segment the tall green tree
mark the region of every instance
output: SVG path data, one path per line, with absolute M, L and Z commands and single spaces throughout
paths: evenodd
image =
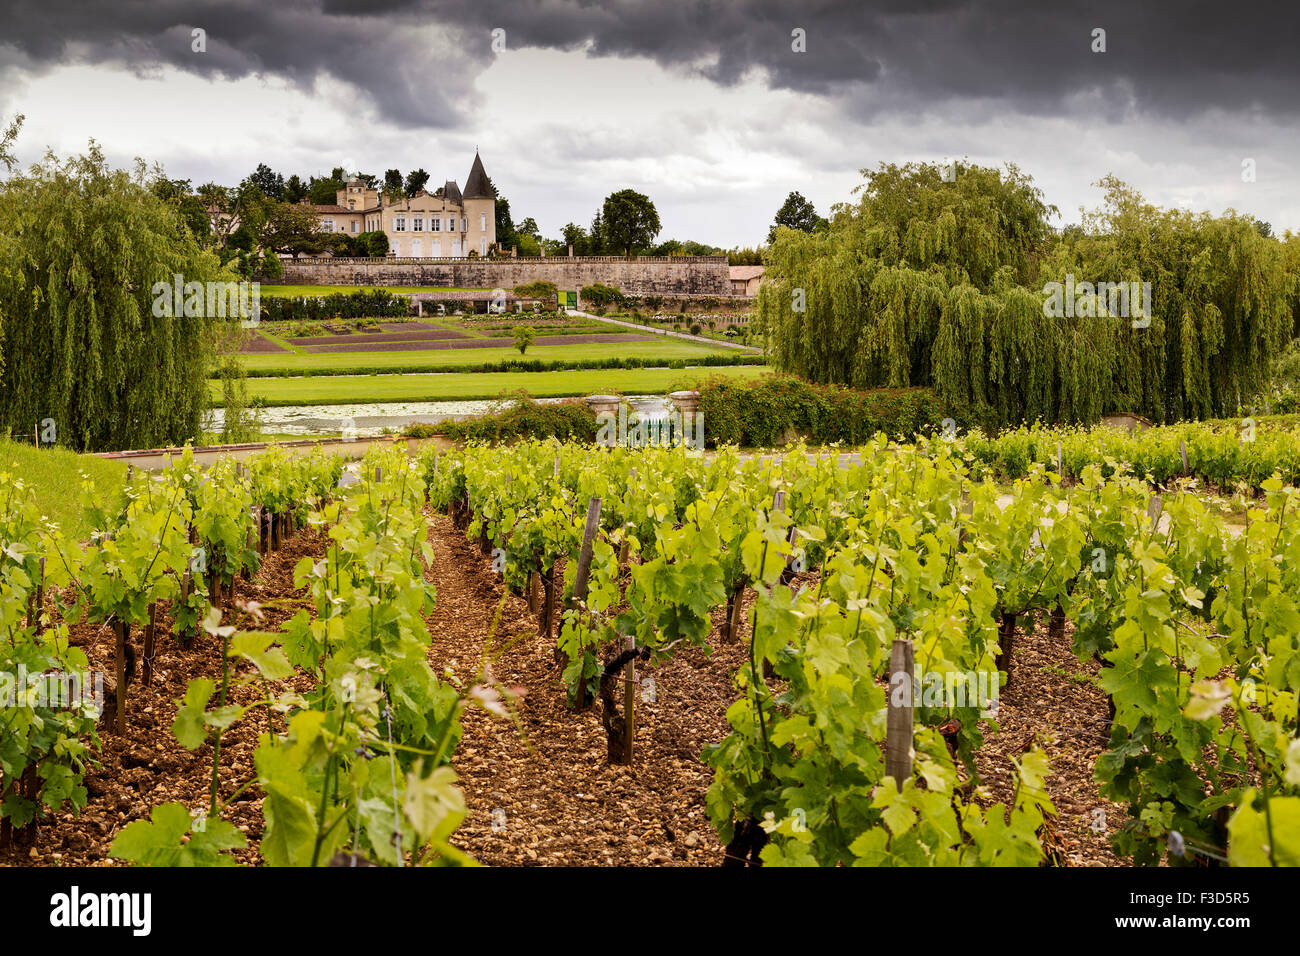
M 199 244 L 204 246 L 211 245 L 213 241 L 213 231 L 208 213 L 201 197 L 194 192 L 190 180 L 173 180 L 166 177 L 160 167 L 155 167 L 149 186 L 155 195 L 176 207 Z
M 647 196 L 629 188 L 611 194 L 605 200 L 601 210 L 602 228 L 602 242 L 610 248 L 621 251 L 630 258 L 636 250 L 649 248 L 661 228 L 660 219 L 653 203 Z
M 809 233 L 827 225 L 827 221 L 818 215 L 812 203 L 798 192 L 792 190 L 776 214 L 773 226 L 769 229 L 768 240 L 769 244 L 774 238 L 778 228 L 785 227 Z
M 215 320 L 157 315 L 155 282 L 171 288 L 178 273 L 186 283 L 233 278 L 221 271 L 216 256 L 201 249 L 176 208 L 150 191 L 143 162 L 131 173 L 110 168 L 94 143 L 85 155 L 63 160 L 50 154 L 28 174 L 14 176 L 0 187 L 0 258 L 8 267 L 0 276 L 0 425 L 23 429 L 52 418 L 59 444 L 91 450 L 170 445 L 197 438 L 208 399 L 206 382 L 215 354 Z
M 292 174 L 285 181 L 284 189 L 282 197 L 283 201 L 290 203 L 299 203 L 308 196 L 308 187 L 297 174 Z
M 489 176 L 488 183 L 496 197 L 494 205 L 495 233 L 497 243 L 504 249 L 508 249 L 513 246 L 517 246 L 519 241 L 512 218 L 510 202 L 502 193 Z
M 420 191 L 425 189 L 430 178 L 430 174 L 421 168 L 408 172 L 403 186 L 406 196 L 413 196 Z
M 566 248 L 572 245 L 575 256 L 588 255 L 588 238 L 586 230 L 570 221 L 562 230 L 562 240 Z
M 404 191 L 404 179 L 402 173 L 397 169 L 389 169 L 385 171 L 383 183 L 383 189 L 390 197 L 398 199 L 402 198 L 406 195 Z
M 280 174 L 276 173 L 266 164 L 262 163 L 258 165 L 255 171 L 247 178 L 248 182 L 254 185 L 269 199 L 278 200 L 282 198 L 285 188 L 284 177 Z
M 338 190 L 345 188 L 347 178 L 342 167 L 336 167 L 328 177 L 312 177 L 308 187 L 308 198 L 310 203 L 316 205 L 330 205 L 336 203 Z
M 766 270 L 757 305 L 773 365 L 813 380 L 865 387 L 927 386 L 977 420 L 996 425 L 1032 420 L 1092 422 L 1108 411 L 1133 411 L 1157 421 L 1232 415 L 1268 385 L 1271 363 L 1297 328 L 1289 291 L 1296 288 L 1279 242 L 1261 235 L 1249 217 L 1159 210 L 1112 176 L 1101 182 L 1106 201 L 1079 225 L 1057 236 L 1048 225 L 1049 207 L 1030 178 L 1010 164 L 1001 170 L 962 165 L 953 179 L 936 166 L 914 165 L 869 170 L 857 204 L 836 206 L 826 231 L 781 230 L 764 254 Z M 1149 284 L 1151 308 L 1144 317 L 1141 291 L 1126 304 L 1098 296 L 1092 284 Z M 1072 288 L 1070 311 L 1057 315 L 1050 309 L 1049 282 Z
M 12 151 L 13 145 L 20 131 L 25 118 L 24 114 L 17 114 L 0 135 L 0 165 L 4 165 L 6 169 L 10 171 L 17 165 L 17 161 Z

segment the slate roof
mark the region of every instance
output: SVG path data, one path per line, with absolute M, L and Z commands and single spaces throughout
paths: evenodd
M 463 195 L 463 199 L 495 199 L 496 195 L 489 183 L 479 154 L 477 152 L 471 168 Z

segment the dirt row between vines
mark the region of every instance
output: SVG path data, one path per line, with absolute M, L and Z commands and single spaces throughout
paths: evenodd
M 716 639 L 723 612 L 714 612 L 713 654 L 692 648 L 653 668 L 639 665 L 638 678 L 654 678 L 654 701 L 638 695 L 634 766 L 609 765 L 599 706 L 577 712 L 568 708 L 553 641 L 537 635 L 537 623 L 524 598 L 506 593 L 494 647 L 501 650 L 492 675 L 500 685 L 522 687 L 526 694 L 518 710 L 519 725 L 476 709 L 464 716 L 464 736 L 452 762 L 466 794 L 469 816 L 456 835 L 457 844 L 486 865 L 720 865 L 725 851 L 708 819 L 704 797 L 713 773 L 699 758 L 705 745 L 720 741 L 729 732 L 724 713 L 738 695 L 731 677 L 746 659 L 746 641 L 724 645 Z M 1010 803 L 1014 789 L 1008 759 L 1038 740 L 1053 760 L 1047 788 L 1059 814 L 1052 845 L 1064 865 L 1118 865 L 1103 832 L 1094 831 L 1095 808 L 1106 809 L 1105 824 L 1113 830 L 1122 820 L 1122 812 L 1101 802 L 1091 778 L 1093 763 L 1105 746 L 1096 724 L 1107 717 L 1105 697 L 1069 651 L 1069 637 L 1055 647 L 1041 627 L 1032 636 L 1019 631 L 1012 663 L 1018 678 L 1001 698 L 1001 734 L 987 735 L 977 763 L 994 802 Z M 432 515 L 430 536 L 435 558 L 426 575 L 437 587 L 437 604 L 429 620 L 432 639 L 430 661 L 440 674 L 448 667 L 462 682 L 474 679 L 504 588 L 489 562 L 444 515 Z M 754 593 L 746 591 L 746 616 Z
M 159 603 L 153 685 L 143 686 L 140 658 L 128 690 L 128 725 L 125 735 L 117 735 L 106 718 L 98 728 L 102 750 L 91 752 L 83 783 L 89 799 L 79 814 L 66 806 L 37 827 L 35 842 L 0 851 L 0 865 L 39 865 L 62 866 L 125 865 L 107 857 L 114 836 L 130 822 L 149 818 L 152 807 L 169 802 L 182 802 L 194 813 L 208 809 L 213 749 L 207 744 L 191 752 L 179 744 L 171 730 L 178 704 L 191 680 L 205 676 L 220 686 L 220 644 L 204 632 L 186 648 L 173 633 L 168 601 Z M 304 593 L 293 588 L 293 568 L 303 556 L 320 557 L 324 552 L 324 536 L 310 529 L 294 533 L 279 550 L 265 556 L 257 575 L 251 581 L 235 580 L 235 598 L 261 604 L 265 619 L 260 627 L 273 632 L 308 603 Z M 252 757 L 259 735 L 266 730 L 266 719 L 260 707 L 223 734 L 218 795 L 223 803 L 254 775 Z M 249 847 L 233 853 L 244 864 L 257 863 L 256 843 L 263 829 L 260 791 L 254 786 L 247 789 L 228 806 L 223 818 L 237 826 L 249 840 Z M 84 623 L 70 627 L 69 641 L 87 654 L 90 671 L 107 674 L 110 685 L 114 671 L 114 637 L 110 628 Z M 230 701 L 246 703 L 263 698 L 258 686 L 232 686 Z M 297 677 L 278 687 L 306 688 L 306 678 Z M 56 612 L 55 595 L 47 595 L 46 612 Z M 142 648 L 139 629 L 131 637 L 137 653 Z M 277 728 L 283 732 L 284 717 L 277 716 Z M 256 626 L 242 618 L 241 627 Z M 230 623 L 233 611 L 222 622 Z
M 517 725 L 474 709 L 464 716 L 465 733 L 454 759 L 470 812 L 454 841 L 488 865 L 719 865 L 724 853 L 704 809 L 712 771 L 699 760 L 702 749 L 726 736 L 725 710 L 737 698 L 732 676 L 745 659 L 745 642 L 723 645 L 712 636 L 713 654 L 689 648 L 653 669 L 639 664 L 637 677 L 654 679 L 654 701 L 639 694 L 634 766 L 609 765 L 598 707 L 574 713 L 567 706 L 552 642 L 539 637 L 524 599 L 507 595 L 495 646 L 514 640 L 496 662 L 494 677 L 500 684 L 525 688 Z M 79 814 L 66 807 L 37 827 L 35 844 L 0 852 L 0 865 L 109 865 L 108 848 L 120 829 L 164 802 L 178 801 L 196 811 L 207 807 L 212 748 L 184 749 L 170 732 L 178 701 L 193 678 L 219 679 L 219 649 L 206 634 L 186 648 L 173 636 L 165 604 L 160 610 L 154 685 L 130 684 L 128 733 L 123 737 L 101 725 L 101 746 L 85 776 L 88 804 Z M 1041 627 L 1030 637 L 1018 632 L 1013 686 L 1001 696 L 1001 734 L 988 736 L 977 759 L 993 800 L 1009 801 L 1013 792 L 1007 759 L 1048 733 L 1053 769 L 1047 789 L 1059 812 L 1055 845 L 1068 865 L 1116 865 L 1104 835 L 1092 830 L 1100 807 L 1111 830 L 1123 820 L 1120 810 L 1100 803 L 1090 772 L 1104 745 L 1096 727 L 1106 716 L 1105 696 L 1091 683 L 1092 670 L 1076 663 L 1066 641 L 1054 647 Z M 485 558 L 442 515 L 431 515 L 430 538 L 436 558 L 426 574 L 438 588 L 436 605 L 429 618 L 431 663 L 440 677 L 446 667 L 466 682 L 472 678 L 504 589 Z M 266 630 L 274 630 L 308 602 L 292 585 L 292 568 L 301 557 L 323 555 L 324 538 L 303 530 L 265 560 L 254 580 L 236 582 L 236 598 L 263 603 Z M 252 755 L 265 718 L 253 714 L 223 735 L 219 794 L 225 801 L 253 775 Z M 234 853 L 239 862 L 253 864 L 262 828 L 260 793 L 252 786 L 223 815 L 247 835 L 250 848 Z M 109 629 L 80 623 L 71 629 L 71 641 L 88 653 L 91 669 L 113 674 L 113 640 Z M 234 689 L 233 699 L 246 702 L 261 696 L 254 686 Z

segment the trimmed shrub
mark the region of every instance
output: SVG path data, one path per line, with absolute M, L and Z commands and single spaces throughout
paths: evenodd
M 580 299 L 600 308 L 606 307 L 610 305 L 621 306 L 624 301 L 624 297 L 618 288 L 600 282 L 596 282 L 580 289 Z
M 530 283 L 515 286 L 512 291 L 517 298 L 555 299 L 559 293 L 556 283 L 543 280 L 538 280 Z
M 900 440 L 940 430 L 944 418 L 953 418 L 959 426 L 969 425 L 968 416 L 946 408 L 929 388 L 862 390 L 812 384 L 792 376 L 767 375 L 755 380 L 710 379 L 700 387 L 700 411 L 704 412 L 705 431 L 709 445 L 734 444 L 746 447 L 771 447 L 799 438 L 818 445 L 840 442 L 853 445 L 869 441 L 878 431 Z
M 334 319 L 347 319 L 369 317 L 407 317 L 412 309 L 409 297 L 387 293 L 377 288 L 353 293 L 298 297 L 265 296 L 260 301 L 260 319 L 265 322 L 296 321 L 304 320 L 316 322 Z
M 403 433 L 406 437 L 425 438 L 438 434 L 457 440 L 498 442 L 550 437 L 581 442 L 594 442 L 597 432 L 596 416 L 584 400 L 576 399 L 553 403 L 540 403 L 521 393 L 501 412 L 477 416 L 460 422 L 444 422 L 433 425 L 419 423 L 408 426 Z

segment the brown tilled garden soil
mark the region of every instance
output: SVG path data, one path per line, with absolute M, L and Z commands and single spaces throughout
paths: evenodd
M 525 600 L 505 593 L 489 562 L 443 515 L 431 515 L 430 539 L 436 557 L 426 576 L 437 586 L 437 604 L 430 616 L 430 662 L 440 675 L 448 668 L 465 682 L 477 674 L 494 615 L 501 606 L 493 677 L 500 685 L 524 689 L 516 723 L 473 708 L 465 714 L 463 738 L 453 760 L 470 812 L 455 841 L 478 860 L 490 865 L 719 865 L 724 851 L 707 819 L 704 798 L 712 773 L 700 760 L 701 750 L 726 735 L 725 710 L 737 697 L 731 677 L 745 658 L 745 643 L 715 645 L 712 654 L 690 649 L 659 666 L 638 665 L 641 687 L 638 698 L 633 766 L 609 765 L 598 705 L 580 712 L 569 709 L 551 641 L 541 638 Z M 178 699 L 195 676 L 219 680 L 218 651 L 206 634 L 184 649 L 170 633 L 170 618 L 160 612 L 154 686 L 130 685 L 130 725 L 125 738 L 101 728 L 102 751 L 85 778 L 90 800 L 79 816 L 63 810 L 38 828 L 35 843 L 0 853 L 0 865 L 104 865 L 114 834 L 161 802 L 179 801 L 196 811 L 207 807 L 212 749 L 190 751 L 178 745 L 170 730 Z M 1093 831 L 1096 809 L 1104 809 L 1111 830 L 1122 820 L 1121 810 L 1101 803 L 1091 779 L 1092 764 L 1104 745 L 1099 729 L 1106 716 L 1105 697 L 1092 682 L 1092 668 L 1078 665 L 1065 641 L 1052 647 L 1042 626 L 1030 636 L 1018 634 L 1012 687 L 1001 694 L 1001 733 L 987 735 L 978 765 L 994 801 L 1008 802 L 1012 794 L 1008 760 L 1039 739 L 1053 760 L 1047 787 L 1059 814 L 1053 846 L 1066 865 L 1117 865 L 1103 835 Z M 298 558 L 323 554 L 323 538 L 304 530 L 268 558 L 254 581 L 236 583 L 236 598 L 261 602 L 272 630 L 306 603 L 292 588 L 292 569 Z M 252 776 L 252 753 L 266 720 L 258 715 L 246 718 L 223 738 L 220 793 L 223 801 Z M 249 838 L 250 848 L 235 853 L 243 863 L 253 863 L 262 820 L 257 790 L 251 787 L 225 813 Z M 71 638 L 87 650 L 93 668 L 113 673 L 111 632 L 78 624 Z M 254 700 L 257 688 L 235 689 L 235 700 Z
M 375 341 L 371 338 L 331 345 L 308 338 L 295 340 L 295 344 L 310 353 L 359 352 L 441 350 L 458 350 L 513 347 L 509 341 L 500 337 L 475 339 L 464 338 L 451 340 L 404 337 L 402 341 Z M 542 335 L 533 343 L 534 347 L 612 343 L 639 343 L 656 341 L 655 337 L 623 333 L 606 334 Z

